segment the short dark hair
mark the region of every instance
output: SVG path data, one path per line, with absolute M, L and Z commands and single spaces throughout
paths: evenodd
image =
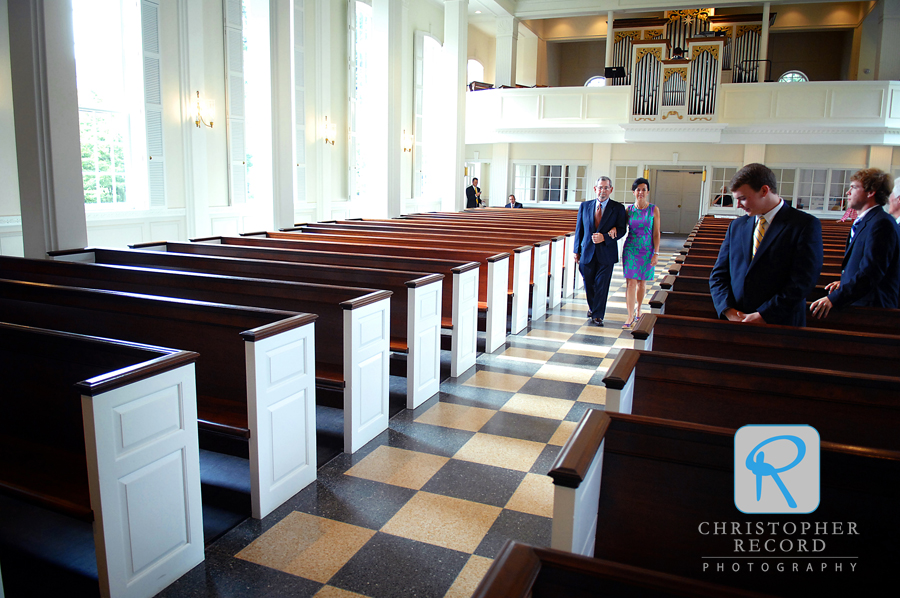
M 892 191 L 891 187 L 892 183 L 890 175 L 876 168 L 860 169 L 851 176 L 851 181 L 857 181 L 861 183 L 866 193 L 875 192 L 875 199 L 878 205 L 885 205 Z
M 645 184 L 649 193 L 650 187 L 650 183 L 646 178 L 640 177 L 633 182 L 632 187 L 632 191 L 635 191 L 640 184 Z
M 764 165 L 759 163 L 751 163 L 743 167 L 735 174 L 730 183 L 730 190 L 735 191 L 743 185 L 748 185 L 755 191 L 759 192 L 764 185 L 769 187 L 770 191 L 777 194 L 777 181 L 773 171 Z
M 477 176 L 476 178 L 473 178 L 472 181 L 473 184 L 478 181 L 478 180 Z

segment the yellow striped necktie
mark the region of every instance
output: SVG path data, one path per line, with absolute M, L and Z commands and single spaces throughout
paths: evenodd
M 754 233 L 754 239 L 753 246 L 752 257 L 754 257 L 758 249 L 765 234 L 767 226 L 767 222 L 764 216 L 760 215 L 758 218 Z

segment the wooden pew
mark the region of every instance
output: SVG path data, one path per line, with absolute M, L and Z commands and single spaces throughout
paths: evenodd
M 759 597 L 763 595 L 724 586 L 671 575 L 633 566 L 552 549 L 534 547 L 507 540 L 471 598 L 589 598 L 599 596 L 614 596 L 675 597 Z
M 308 250 L 343 253 L 370 254 L 381 257 L 391 255 L 416 258 L 434 258 L 462 263 L 478 262 L 480 266 L 477 271 L 466 271 L 467 276 L 453 289 L 459 291 L 456 301 L 471 309 L 474 301 L 474 309 L 486 313 L 486 335 L 487 349 L 492 351 L 505 342 L 507 305 L 509 293 L 507 283 L 510 265 L 509 254 L 485 251 L 455 250 L 440 248 L 412 248 L 397 246 L 371 245 L 356 245 L 319 241 L 304 241 L 243 236 L 239 237 L 218 237 L 195 239 L 193 245 L 218 246 L 223 245 L 234 246 Z M 524 269 L 514 270 L 517 296 L 513 298 L 513 312 L 527 310 L 527 299 L 529 280 Z M 515 256 L 532 252 L 532 246 L 524 246 L 515 250 Z M 465 343 L 467 339 L 454 334 L 460 343 Z M 530 263 L 530 258 L 517 260 L 517 263 Z M 455 377 L 464 372 L 466 368 L 457 370 Z M 475 338 L 470 341 L 474 350 Z M 470 363 L 474 366 L 474 352 Z M 207 251 L 198 247 L 196 251 Z
M 896 401 L 899 377 L 813 368 L 788 366 L 758 361 L 748 354 L 738 360 L 676 353 L 622 349 L 605 376 L 607 410 L 737 429 L 748 424 L 808 423 L 818 430 L 823 440 L 847 444 L 897 450 L 900 446 L 896 431 L 900 425 L 900 406 Z
M 540 301 L 547 296 L 547 276 L 539 273 L 549 272 L 550 240 L 533 243 L 533 251 L 525 251 L 525 247 L 531 249 L 532 244 L 516 247 L 512 244 L 475 241 L 437 241 L 430 239 L 413 239 L 401 234 L 386 237 L 358 235 L 318 234 L 304 234 L 295 230 L 281 232 L 249 233 L 241 237 L 276 239 L 304 243 L 335 243 L 356 247 L 378 247 L 379 253 L 409 251 L 417 253 L 430 250 L 445 251 L 477 251 L 496 254 L 506 252 L 513 252 L 512 269 L 508 273 L 508 291 L 512 301 L 513 334 L 519 331 L 515 323 L 522 322 L 527 325 L 529 298 L 529 284 L 531 288 L 531 318 L 541 318 L 546 312 L 546 300 Z M 504 338 L 506 329 L 503 325 Z M 391 248 L 386 252 L 385 247 Z
M 203 243 L 155 242 L 135 245 L 134 255 L 117 250 L 92 248 L 94 261 L 105 263 L 131 264 L 152 267 L 244 276 L 262 276 L 273 279 L 295 281 L 302 280 L 293 267 L 295 263 L 364 268 L 375 278 L 386 267 L 391 270 L 438 273 L 445 277 L 441 287 L 441 327 L 452 330 L 451 345 L 451 369 L 456 377 L 475 364 L 476 350 L 479 280 L 479 266 L 477 262 L 460 263 L 456 261 L 430 258 L 345 253 L 218 244 L 213 242 Z M 185 260 L 185 255 L 168 258 L 159 255 L 184 254 L 196 257 L 200 265 Z M 352 286 L 362 286 L 362 280 L 340 280 Z M 417 305 L 413 299 L 409 305 Z
M 67 515 L 92 522 L 101 595 L 115 597 L 152 597 L 204 559 L 198 437 L 195 422 L 197 415 L 194 367 L 197 353 L 0 323 L 0 365 L 4 386 L 3 414 L 0 436 L 3 458 L 0 462 L 0 492 Z
M 383 289 L 393 293 L 390 308 L 390 350 L 407 353 L 407 406 L 416 407 L 437 393 L 440 385 L 439 344 L 440 340 L 439 303 L 443 275 L 317 265 L 283 264 L 291 275 L 279 277 L 269 263 L 245 264 L 243 275 L 255 271 L 252 278 L 221 275 L 200 263 L 217 259 L 147 251 L 137 260 L 135 251 L 87 249 L 53 252 L 54 258 L 67 262 L 21 261 L 17 258 L 0 259 L 0 273 L 7 276 L 66 285 L 101 288 L 158 295 L 162 294 L 214 302 L 315 313 L 319 315 L 317 330 L 316 378 L 318 386 L 343 394 L 345 403 L 363 391 L 346 385 L 360 342 L 359 331 L 345 327 L 342 303 Z M 351 288 L 334 284 L 345 279 L 357 282 Z M 100 265 L 104 261 L 125 266 Z M 380 403 L 389 399 L 386 394 L 378 399 Z M 431 307 L 425 315 L 422 307 Z
M 162 346 L 175 345 L 201 354 L 196 366 L 198 420 L 201 431 L 228 439 L 249 440 L 252 515 L 261 518 L 316 479 L 314 328 L 315 315 L 275 310 L 18 281 L 0 280 L 0 309 L 7 322 L 104 337 L 123 337 L 127 340 Z M 348 303 L 348 310 L 364 312 L 382 301 L 381 294 L 373 294 Z M 361 424 L 381 425 L 367 410 L 368 420 Z M 359 435 L 369 431 L 364 425 L 359 425 Z M 382 374 L 387 379 L 385 354 Z M 382 341 L 387 352 L 387 337 Z M 380 307 L 386 315 L 387 306 Z
M 699 277 L 681 275 L 666 275 L 660 282 L 660 289 L 667 291 L 672 291 L 698 293 L 710 293 L 709 281 L 709 277 Z M 810 293 L 807 297 L 807 301 L 814 301 L 826 295 L 824 285 L 817 285 Z
M 588 410 L 550 470 L 555 487 L 552 547 L 666 573 L 782 596 L 850 596 L 863 587 L 887 587 L 894 557 L 896 510 L 900 472 L 900 453 L 824 442 L 820 445 L 821 497 L 818 509 L 807 515 L 747 515 L 737 512 L 734 500 L 734 430 L 639 416 Z M 789 521 L 795 524 L 825 522 L 831 532 L 833 522 L 843 522 L 840 535 L 817 536 L 825 542 L 824 556 L 858 557 L 856 571 L 850 574 L 850 562 L 844 563 L 842 572 L 820 570 L 823 559 L 815 559 L 816 572 L 792 575 L 790 558 L 805 554 L 764 553 L 759 556 L 770 557 L 771 571 L 748 570 L 747 560 L 735 559 L 735 536 L 712 534 L 714 522 L 737 523 L 742 530 L 761 521 L 767 530 L 770 522 L 780 523 Z M 749 538 L 799 539 L 799 528 L 796 535 L 739 536 L 747 547 Z M 786 574 L 777 574 L 776 562 L 787 563 Z M 852 522 L 859 535 L 849 535 L 847 522 Z M 726 563 L 722 571 L 716 569 L 719 562 Z M 737 561 L 740 571 L 732 570 Z

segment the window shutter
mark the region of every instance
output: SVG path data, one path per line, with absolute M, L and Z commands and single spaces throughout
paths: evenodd
M 424 96 L 424 32 L 416 30 L 414 41 L 414 119 L 413 133 L 415 142 L 413 158 L 414 162 L 413 169 L 414 174 L 413 185 L 413 198 L 421 198 L 423 187 L 423 153 L 422 149 L 425 135 L 423 124 Z
M 349 179 L 348 187 L 350 201 L 355 201 L 358 192 L 356 183 L 358 166 L 356 156 L 356 137 L 357 133 L 356 122 L 357 111 L 356 62 L 356 0 L 349 0 L 348 5 L 348 25 L 349 29 L 348 36 L 348 71 L 349 109 L 348 113 L 349 119 L 348 165 Z
M 304 10 L 305 4 L 304 0 L 294 0 L 294 50 L 295 90 L 296 172 L 296 181 L 295 204 L 306 204 L 305 176 L 306 172 L 305 156 L 306 146 L 305 80 L 304 61 L 304 31 L 305 15 Z
M 245 127 L 245 100 L 243 58 L 243 34 L 242 29 L 243 13 L 242 0 L 225 0 L 225 51 L 227 78 L 226 92 L 227 110 L 226 126 L 230 171 L 230 189 L 232 205 L 246 203 L 247 189 L 246 174 Z
M 166 208 L 165 188 L 165 163 L 163 133 L 160 48 L 159 39 L 159 0 L 141 0 L 141 12 L 145 113 L 147 140 L 149 202 L 150 208 Z

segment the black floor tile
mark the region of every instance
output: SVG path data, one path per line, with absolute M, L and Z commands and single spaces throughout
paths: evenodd
M 504 391 L 480 388 L 476 387 L 458 385 L 454 387 L 448 387 L 440 392 L 440 401 L 450 403 L 475 407 L 498 410 L 504 406 L 515 393 Z
M 543 364 L 506 359 L 495 359 L 487 363 L 480 363 L 476 366 L 479 371 L 488 371 L 530 377 L 536 374 Z
M 294 496 L 288 503 L 290 509 L 370 529 L 380 529 L 415 494 L 414 490 L 341 474 L 321 479 Z
M 543 475 L 547 474 L 556 458 L 563 447 L 551 445 L 546 445 L 540 455 L 529 471 L 529 473 Z
M 585 385 L 577 383 L 533 378 L 520 388 L 519 393 L 533 395 L 565 399 L 575 401 L 584 389 Z
M 585 324 L 572 324 L 557 322 L 549 322 L 541 320 L 530 325 L 530 329 L 535 329 L 562 332 L 575 332 Z M 587 318 L 585 318 L 585 322 L 587 322 Z
M 612 346 L 619 337 L 613 337 L 589 335 L 575 334 L 569 339 L 569 342 L 587 345 L 602 346 Z M 617 327 L 622 325 L 614 322 L 609 322 L 609 327 Z
M 482 433 L 493 434 L 493 435 L 545 443 L 549 441 L 559 424 L 557 420 L 499 411 L 478 431 Z
M 388 433 L 388 446 L 448 457 L 452 457 L 475 433 L 472 432 L 412 422 L 400 421 L 392 421 Z
M 539 547 L 550 547 L 552 528 L 552 519 L 504 509 L 476 550 L 474 554 L 489 558 L 495 558 L 500 549 L 507 539 Z
M 292 575 L 236 558 L 208 558 L 159 594 L 155 598 L 217 598 L 234 597 L 273 598 L 289 596 L 311 596 L 324 586 L 323 584 Z
M 499 507 L 503 507 L 511 497 L 525 476 L 523 472 L 481 464 L 451 459 L 422 487 L 423 491 Z
M 440 597 L 446 593 L 468 560 L 468 554 L 382 533 L 377 533 L 331 579 L 328 584 L 375 598 Z
M 556 353 L 552 358 L 548 360 L 548 363 L 560 364 L 591 369 L 595 369 L 600 365 L 602 358 L 590 356 L 578 355 L 574 354 Z
M 575 402 L 565 419 L 565 421 L 579 421 L 584 413 L 589 409 L 593 409 L 604 410 L 604 406 L 598 404 L 579 402 Z
M 607 369 L 599 370 L 590 378 L 588 384 L 596 386 L 605 386 L 603 380 L 607 374 Z

